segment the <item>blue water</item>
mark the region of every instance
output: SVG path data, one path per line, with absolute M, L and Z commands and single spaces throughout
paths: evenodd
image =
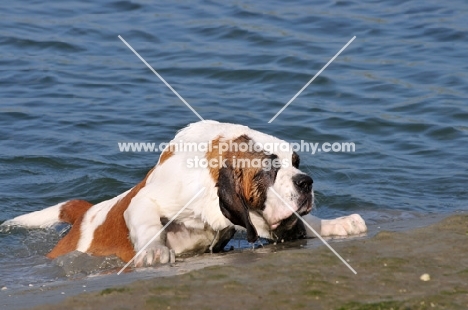
M 312 175 L 317 196 L 315 213 L 324 217 L 336 217 L 354 212 L 361 213 L 369 222 L 390 221 L 415 214 L 450 212 L 467 208 L 468 86 L 468 4 L 465 0 L 437 1 L 279 1 L 133 1 L 17 1 L 0 3 L 0 168 L 0 221 L 72 198 L 82 198 L 95 202 L 115 196 L 140 181 L 158 159 L 157 153 L 120 153 L 117 142 L 167 142 L 177 130 L 199 119 L 118 39 L 119 34 L 179 92 L 203 118 L 244 124 L 292 142 L 355 142 L 355 153 L 333 153 L 301 154 L 302 169 Z M 0 234 L 0 285 L 19 285 L 55 279 L 49 263 L 43 256 L 59 237 L 59 231 L 19 231 Z M 357 37 L 303 93 L 269 125 L 269 121 L 353 36 Z

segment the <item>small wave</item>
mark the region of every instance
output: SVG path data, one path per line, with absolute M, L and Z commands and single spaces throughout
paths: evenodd
M 89 275 L 98 274 L 102 272 L 108 272 L 123 266 L 126 264 L 123 261 L 114 255 L 102 257 L 103 256 L 95 256 L 85 253 L 77 251 L 72 252 L 64 255 L 57 258 L 52 261 L 57 266 L 63 269 L 64 273 L 67 277 L 74 277 L 85 276 Z
M 9 37 L 4 40 L 2 45 L 7 46 L 11 46 L 15 48 L 32 50 L 30 49 L 43 50 L 52 50 L 70 53 L 73 52 L 78 52 L 85 51 L 85 49 L 79 46 L 72 44 L 68 42 L 60 41 L 53 41 L 49 40 L 45 41 L 41 41 L 23 38 L 13 37 Z

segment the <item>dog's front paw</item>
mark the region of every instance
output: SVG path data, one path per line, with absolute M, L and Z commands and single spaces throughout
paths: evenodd
M 134 263 L 136 267 L 153 266 L 159 263 L 164 264 L 169 263 L 175 263 L 175 254 L 173 250 L 165 246 L 161 245 L 154 245 L 148 247 L 135 257 Z
M 321 220 L 321 236 L 341 236 L 358 235 L 366 232 L 367 228 L 365 222 L 359 214 L 353 214 L 348 216 L 338 218 L 330 220 Z

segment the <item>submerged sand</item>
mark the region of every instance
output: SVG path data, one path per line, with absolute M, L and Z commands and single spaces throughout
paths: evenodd
M 223 266 L 212 266 L 179 275 L 141 280 L 122 286 L 113 286 L 93 292 L 70 297 L 58 304 L 41 306 L 35 309 L 204 309 L 396 309 L 468 309 L 468 215 L 455 215 L 429 226 L 402 232 L 381 231 L 371 238 L 359 238 L 329 243 L 357 272 L 356 276 L 326 247 L 308 245 L 318 240 L 297 241 L 284 249 L 285 245 L 271 245 L 262 250 L 250 251 L 234 254 L 243 257 Z M 176 264 L 172 269 L 182 268 Z

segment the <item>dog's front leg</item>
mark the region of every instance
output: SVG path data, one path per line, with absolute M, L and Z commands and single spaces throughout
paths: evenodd
M 323 219 L 318 218 L 310 214 L 303 216 L 303 217 L 310 226 L 319 234 L 323 237 L 330 236 L 344 236 L 357 235 L 367 232 L 367 227 L 365 222 L 360 215 L 356 214 L 351 215 L 329 220 Z M 308 228 L 306 228 L 308 237 L 316 237 L 314 233 Z
M 161 222 L 161 217 L 157 210 L 157 206 L 146 197 L 141 198 L 135 197 L 125 212 L 124 216 L 129 232 L 129 236 L 135 250 L 136 254 L 133 264 L 137 267 L 154 265 L 158 263 L 167 263 L 174 260 L 174 254 L 166 245 L 166 235 L 163 230 L 163 226 Z

